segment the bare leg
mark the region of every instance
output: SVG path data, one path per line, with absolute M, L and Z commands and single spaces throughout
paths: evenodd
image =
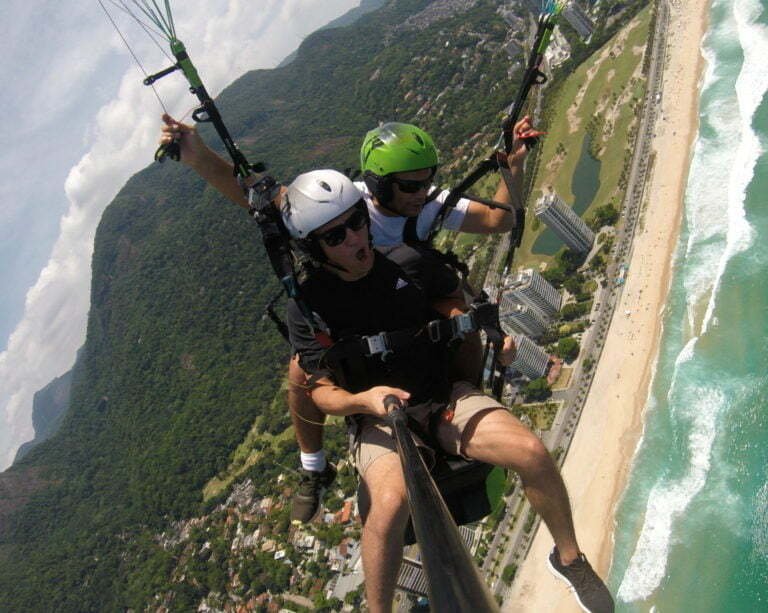
M 578 556 L 579 550 L 575 535 L 569 499 L 564 482 L 548 451 L 541 441 L 517 419 L 505 410 L 491 410 L 477 416 L 464 432 L 462 443 L 463 452 L 469 457 L 513 470 L 520 475 L 527 497 L 533 508 L 541 515 L 553 538 L 563 564 L 569 564 Z
M 295 434 L 300 450 L 306 453 L 313 453 L 321 450 L 323 446 L 323 429 L 322 425 L 325 421 L 325 414 L 318 409 L 310 397 L 306 393 L 307 377 L 299 365 L 297 356 L 294 356 L 289 365 L 288 374 L 289 383 L 287 401 Z
M 396 581 L 402 559 L 403 537 L 408 517 L 408 512 L 404 480 L 399 457 L 393 452 L 376 459 L 366 471 L 363 480 L 366 493 L 370 498 L 370 509 L 364 523 L 361 541 L 363 566 L 365 575 L 366 595 L 371 613 L 391 613 Z

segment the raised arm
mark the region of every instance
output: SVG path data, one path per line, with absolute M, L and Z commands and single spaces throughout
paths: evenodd
M 206 145 L 198 133 L 195 126 L 178 122 L 169 115 L 165 114 L 161 117 L 164 123 L 161 129 L 160 143 L 165 145 L 177 140 L 180 146 L 180 161 L 190 167 L 229 200 L 239 205 L 248 208 L 248 203 L 242 189 L 233 173 L 233 165 Z
M 527 150 L 523 139 L 541 134 L 532 128 L 529 116 L 525 116 L 515 125 L 514 132 L 515 137 L 513 150 L 506 156 L 512 178 L 513 188 L 513 194 L 509 192 L 506 182 L 501 177 L 494 196 L 494 200 L 503 204 L 511 204 L 522 201 L 522 181 L 524 160 L 527 154 Z M 503 233 L 511 230 L 515 224 L 515 213 L 498 208 L 494 209 L 475 201 L 471 201 L 459 231 L 470 233 L 483 234 Z

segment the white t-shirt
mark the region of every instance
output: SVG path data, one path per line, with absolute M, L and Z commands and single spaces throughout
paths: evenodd
M 369 212 L 371 220 L 371 229 L 374 246 L 386 246 L 402 244 L 404 228 L 407 218 L 384 215 L 379 209 L 373 205 L 371 193 L 363 181 L 353 183 L 363 193 Z M 439 193 L 435 199 L 427 203 L 419 214 L 416 227 L 417 236 L 421 239 L 426 239 L 435 218 L 450 192 L 446 189 Z M 470 202 L 467 198 L 461 198 L 447 213 L 443 222 L 443 228 L 451 230 L 459 230 L 462 224 Z M 434 190 L 434 185 L 430 190 Z

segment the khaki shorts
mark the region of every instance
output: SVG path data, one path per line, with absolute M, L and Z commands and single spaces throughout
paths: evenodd
M 461 455 L 462 436 L 471 419 L 476 415 L 485 411 L 501 408 L 507 410 L 504 406 L 494 399 L 484 394 L 467 382 L 460 381 L 454 384 L 447 409 L 437 428 L 436 437 L 442 449 L 452 455 Z M 360 476 L 364 476 L 366 470 L 376 460 L 384 455 L 397 452 L 396 444 L 390 426 L 381 418 L 366 415 L 359 419 L 351 453 L 355 465 Z M 427 444 L 412 432 L 413 439 L 429 464 L 433 463 L 433 453 Z M 408 412 L 426 430 L 429 417 L 429 406 L 422 411 Z M 454 411 L 452 419 L 446 421 L 452 409 Z

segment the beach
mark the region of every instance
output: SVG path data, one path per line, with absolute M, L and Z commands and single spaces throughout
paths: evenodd
M 707 29 L 708 0 L 680 0 L 670 4 L 670 17 L 660 113 L 654 131 L 653 147 L 654 157 L 632 248 L 626 284 L 615 311 L 592 385 L 562 471 L 570 495 L 578 542 L 601 577 L 607 578 L 612 558 L 615 509 L 626 486 L 634 454 L 643 432 L 643 417 L 659 348 L 663 313 L 669 289 L 672 261 L 678 238 L 692 149 L 698 128 L 699 87 L 704 64 L 700 51 L 701 41 Z M 554 578 L 547 569 L 546 559 L 554 543 L 543 523 L 505 601 L 504 611 L 558 612 L 579 611 L 578 605 L 564 583 Z

